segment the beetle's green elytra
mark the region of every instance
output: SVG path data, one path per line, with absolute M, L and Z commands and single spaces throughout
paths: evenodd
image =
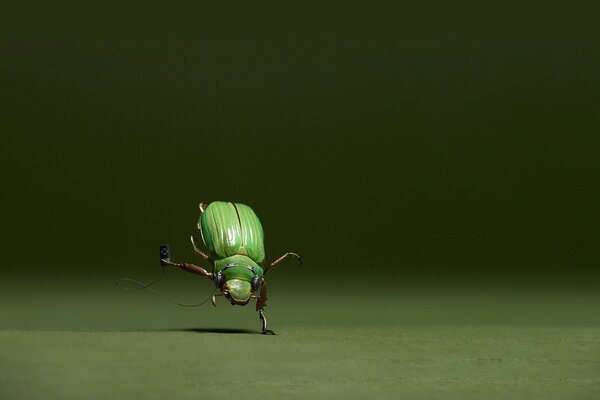
M 259 219 L 251 208 L 241 203 L 223 202 L 211 202 L 201 215 L 199 225 L 203 239 L 213 259 L 221 259 L 236 255 L 242 255 L 247 256 L 257 264 L 262 265 L 265 258 L 263 229 Z

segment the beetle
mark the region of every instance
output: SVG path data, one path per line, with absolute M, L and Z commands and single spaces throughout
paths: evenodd
M 256 299 L 256 310 L 259 314 L 263 334 L 275 334 L 272 330 L 267 329 L 267 320 L 263 310 L 266 306 L 267 296 L 267 286 L 265 278 L 266 273 L 287 258 L 292 257 L 302 263 L 300 256 L 293 252 L 287 252 L 265 267 L 264 233 L 259 219 L 251 208 L 244 204 L 231 202 L 215 201 L 207 205 L 204 201 L 199 204 L 200 216 L 197 226 L 208 254 L 198 248 L 193 234 L 190 238 L 195 253 L 212 267 L 211 272 L 197 265 L 190 263 L 173 263 L 168 256 L 163 258 L 161 253 L 161 264 L 178 267 L 185 271 L 207 277 L 212 280 L 221 293 L 211 295 L 212 304 L 216 307 L 216 297 L 221 295 L 228 299 L 232 305 L 239 305 L 243 306 L 249 303 L 250 299 Z

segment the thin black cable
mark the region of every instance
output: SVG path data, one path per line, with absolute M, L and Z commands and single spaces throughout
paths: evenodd
M 162 273 L 159 278 L 156 279 L 150 283 L 146 284 L 136 280 L 129 278 L 121 278 L 116 280 L 115 283 L 118 288 L 122 290 L 135 290 L 146 289 L 153 293 L 154 293 L 177 305 L 184 307 L 197 307 L 202 305 L 209 301 L 214 293 L 214 290 L 211 294 L 207 299 L 200 303 L 194 304 L 186 304 L 178 302 L 172 299 L 168 296 L 164 294 L 157 291 L 150 287 L 163 280 L 166 274 L 166 270 L 164 265 L 161 265 L 162 269 Z M 137 285 L 136 287 L 124 287 L 120 284 L 123 282 L 131 282 Z

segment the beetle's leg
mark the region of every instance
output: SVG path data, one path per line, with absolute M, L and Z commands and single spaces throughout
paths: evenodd
M 194 264 L 188 263 L 182 263 L 178 266 L 182 269 L 188 272 L 189 272 L 204 276 L 212 280 L 214 277 L 212 273 L 210 273 L 206 270 L 205 269 Z
M 202 201 L 199 204 L 199 209 L 201 214 L 204 213 L 205 209 L 207 208 L 207 204 Z
M 261 284 L 261 288 L 259 296 L 257 299 L 256 307 L 256 311 L 259 311 L 266 307 L 267 295 L 267 286 L 266 281 L 263 277 Z
M 193 235 L 191 235 L 190 238 L 194 251 L 202 258 L 212 264 L 213 262 L 210 258 L 210 257 L 200 250 L 198 249 Z
M 212 280 L 215 276 L 211 273 L 210 273 L 203 268 L 193 264 L 189 263 L 176 263 L 172 262 L 162 259 L 161 262 L 164 265 L 176 266 L 188 272 L 204 276 Z
M 275 335 L 275 332 L 271 330 L 267 329 L 267 320 L 262 310 L 259 310 L 259 317 L 261 321 L 262 325 L 262 333 L 265 334 Z
M 261 321 L 262 325 L 262 334 L 276 334 L 271 330 L 267 330 L 267 320 L 264 314 L 263 309 L 266 305 L 267 295 L 267 286 L 264 277 L 261 284 L 261 289 L 260 294 L 257 300 L 256 309 L 259 313 L 259 317 Z
M 291 256 L 295 258 L 299 261 L 299 265 L 301 265 L 302 261 L 299 255 L 295 253 L 291 252 L 288 252 L 283 255 L 270 264 L 265 270 L 264 273 L 265 273 L 269 270 L 274 267 L 280 262 L 287 258 L 289 256 Z

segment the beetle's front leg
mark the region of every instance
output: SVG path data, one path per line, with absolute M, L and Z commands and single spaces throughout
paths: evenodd
M 266 334 L 275 335 L 275 332 L 271 330 L 267 329 L 267 320 L 265 315 L 264 314 L 262 309 L 260 310 L 259 311 L 259 317 L 261 321 L 262 325 L 262 334 Z
M 179 267 L 184 270 L 188 272 L 204 276 L 212 280 L 213 280 L 214 276 L 214 275 L 203 268 L 194 264 L 188 263 L 181 263 Z
M 275 335 L 275 332 L 267 329 L 267 320 L 264 314 L 263 309 L 266 305 L 267 297 L 267 286 L 266 281 L 263 277 L 261 284 L 261 289 L 260 294 L 257 300 L 256 309 L 259 313 L 259 317 L 261 321 L 262 325 L 262 334 L 270 334 Z
M 161 259 L 161 263 L 164 265 L 176 266 L 185 271 L 199 275 L 204 276 L 212 280 L 214 277 L 214 275 L 203 268 L 194 264 L 188 263 L 177 263 L 171 262 L 167 260 Z

